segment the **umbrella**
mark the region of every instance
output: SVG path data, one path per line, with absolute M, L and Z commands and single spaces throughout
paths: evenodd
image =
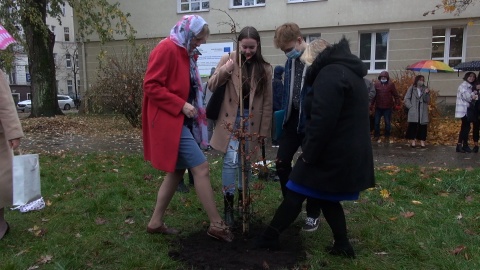
M 480 61 L 471 61 L 469 62 L 463 62 L 454 67 L 455 69 L 465 71 L 480 71 Z
M 436 73 L 445 73 L 454 72 L 454 69 L 449 66 L 443 62 L 439 61 L 431 60 L 423 60 L 410 65 L 405 69 L 414 71 L 423 72 L 428 72 L 429 74 L 428 73 L 427 86 L 429 81 L 429 76 L 431 72 Z

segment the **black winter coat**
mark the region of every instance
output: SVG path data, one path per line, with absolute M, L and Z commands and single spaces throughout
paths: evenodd
M 366 68 L 361 60 L 350 52 L 349 43 L 344 37 L 339 43 L 329 47 L 319 54 L 307 72 L 306 84 L 312 85 L 313 90 L 308 93 L 305 102 L 306 120 L 306 133 L 302 145 L 303 153 L 299 158 L 294 167 L 290 176 L 292 181 L 316 190 L 327 192 L 358 192 L 375 186 L 373 158 L 370 136 L 369 123 L 369 102 L 368 93 L 363 78 L 367 72 Z

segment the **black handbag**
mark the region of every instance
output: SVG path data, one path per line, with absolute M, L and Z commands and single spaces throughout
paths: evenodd
M 226 87 L 226 83 L 217 88 L 213 93 L 207 105 L 206 110 L 206 115 L 207 119 L 213 120 L 217 120 L 219 115 L 220 110 L 224 99 Z

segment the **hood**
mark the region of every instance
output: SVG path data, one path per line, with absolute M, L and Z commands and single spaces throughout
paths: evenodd
M 378 79 L 379 81 L 381 77 L 386 77 L 388 82 L 389 78 L 389 73 L 387 71 L 383 71 L 379 74 Z
M 344 36 L 339 42 L 331 46 L 326 48 L 323 52 L 318 55 L 310 67 L 307 72 L 307 76 L 306 81 L 307 85 L 312 85 L 316 77 L 322 68 L 327 65 L 334 64 L 338 64 L 344 66 L 352 71 L 360 77 L 364 77 L 367 73 L 367 69 L 365 65 L 356 55 L 352 54 L 350 50 L 349 42 Z
M 284 67 L 280 66 L 276 66 L 274 69 L 274 78 L 279 78 L 281 79 L 283 75 L 284 71 Z

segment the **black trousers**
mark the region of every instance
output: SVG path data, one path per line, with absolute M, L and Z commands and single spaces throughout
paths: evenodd
M 459 133 L 458 144 L 468 145 L 468 138 L 470 131 L 470 127 L 471 129 L 470 123 L 472 123 L 473 127 L 473 139 L 474 143 L 479 141 L 479 121 L 477 120 L 472 122 L 468 121 L 467 116 L 465 116 L 461 118 L 461 128 Z
M 406 135 L 406 139 L 411 140 L 415 139 L 424 141 L 426 140 L 427 132 L 427 125 L 423 125 L 419 123 L 409 122 L 408 125 Z
M 343 208 L 340 202 L 327 201 L 313 198 L 307 198 L 305 195 L 297 193 L 291 190 L 287 190 L 286 196 L 276 211 L 274 216 L 269 226 L 264 232 L 262 236 L 265 239 L 278 239 L 281 233 L 291 225 L 298 216 L 301 210 L 303 202 L 307 199 L 314 201 L 320 206 L 324 216 L 332 231 L 335 241 L 341 243 L 348 242 L 346 222 Z
M 291 166 L 293 158 L 299 147 L 301 147 L 304 135 L 297 133 L 298 120 L 299 116 L 299 111 L 292 108 L 291 116 L 284 127 L 281 138 L 278 140 L 279 148 L 277 152 L 276 163 L 276 170 L 281 186 L 283 197 L 285 198 L 287 189 L 285 184 L 289 181 L 289 176 L 292 170 Z M 307 199 L 306 207 L 307 217 L 318 218 L 321 212 L 320 207 L 317 202 Z

